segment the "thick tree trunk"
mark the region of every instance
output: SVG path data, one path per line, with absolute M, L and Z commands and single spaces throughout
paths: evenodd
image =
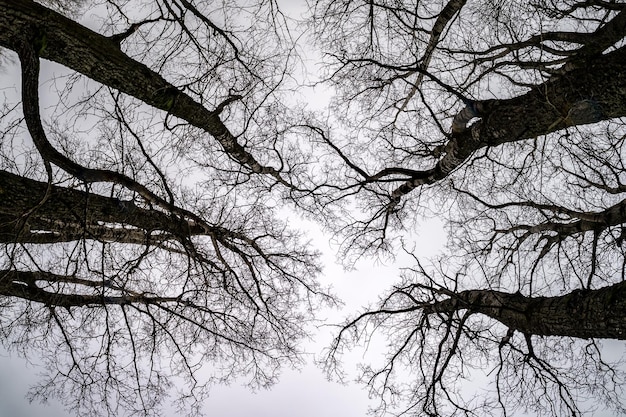
M 414 173 L 413 178 L 396 189 L 392 196 L 395 201 L 419 186 L 434 183 L 444 178 L 478 150 L 487 146 L 497 146 L 509 142 L 531 139 L 573 126 L 584 125 L 626 116 L 626 47 L 621 47 L 615 51 L 581 62 L 572 70 L 556 75 L 548 81 L 534 87 L 528 92 L 520 96 L 504 100 L 493 100 L 475 103 L 482 108 L 481 120 L 469 127 L 453 134 L 449 141 L 440 151 L 443 156 L 431 169 Z
M 29 179 L 4 171 L 0 171 L 0 243 L 50 243 L 83 239 L 95 239 L 128 243 L 143 244 L 165 240 L 185 238 L 195 234 L 205 234 L 204 229 L 176 219 L 161 211 L 144 209 L 135 205 L 132 201 L 125 201 L 82 191 L 55 186 L 51 186 L 48 193 L 48 184 Z M 217 227 L 215 233 L 220 233 Z
M 179 297 L 161 297 L 136 293 L 128 293 L 112 296 L 104 295 L 106 285 L 101 281 L 89 281 L 72 276 L 60 275 L 38 271 L 26 271 L 0 270 L 0 295 L 19 298 L 40 303 L 49 306 L 62 307 L 66 308 L 75 307 L 100 306 L 114 304 L 120 305 L 131 304 L 181 303 Z M 37 286 L 38 282 L 44 282 L 48 284 L 58 283 L 82 285 L 83 293 L 67 294 L 60 292 L 53 292 Z M 122 293 L 122 288 L 115 287 L 116 293 Z M 95 294 L 84 294 L 86 288 Z
M 426 314 L 439 313 L 449 313 L 460 310 L 468 310 L 488 316 L 515 330 L 531 335 L 552 336 L 567 336 L 579 338 L 595 338 L 626 339 L 626 281 L 594 290 L 576 290 L 566 295 L 554 297 L 526 297 L 518 293 L 508 293 L 490 290 L 471 290 L 460 292 L 449 299 L 438 302 L 423 309 Z

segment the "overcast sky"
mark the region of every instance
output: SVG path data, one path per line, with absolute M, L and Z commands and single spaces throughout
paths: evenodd
M 319 355 L 322 348 L 330 342 L 330 332 L 326 329 L 314 335 L 314 341 L 304 347 L 311 353 L 309 363 L 300 371 L 285 370 L 279 382 L 273 388 L 253 393 L 236 381 L 228 386 L 215 386 L 204 406 L 205 415 L 213 417 L 335 417 L 364 417 L 369 404 L 373 404 L 362 386 L 351 383 L 344 385 L 327 381 L 321 371 L 312 364 L 313 355 Z M 310 236 L 319 250 L 324 251 L 325 272 L 321 279 L 323 284 L 331 284 L 335 292 L 345 303 L 343 310 L 323 313 L 329 316 L 329 323 L 341 322 L 346 316 L 355 314 L 360 307 L 372 302 L 399 279 L 400 268 L 411 266 L 411 260 L 400 257 L 395 262 L 389 261 L 385 264 L 372 261 L 363 261 L 356 265 L 356 270 L 346 272 L 334 262 L 334 249 L 329 246 L 329 237 L 322 234 L 315 226 L 294 220 L 293 225 L 300 224 L 310 230 Z M 25 398 L 29 386 L 37 380 L 38 367 L 27 365 L 25 361 L 0 350 L 0 417 L 71 417 L 59 404 L 53 401 L 45 405 L 28 403 Z M 439 222 L 431 221 L 424 224 L 414 238 L 417 243 L 416 251 L 419 256 L 426 259 L 438 253 L 443 248 L 444 236 Z M 15 71 L 0 73 L 0 85 L 10 89 L 0 91 L 9 94 L 18 92 L 19 74 Z M 302 10 L 301 1 L 283 0 L 286 14 L 297 15 Z M 623 342 L 605 341 L 606 351 L 623 352 Z M 346 359 L 351 365 L 360 361 L 362 352 L 356 351 Z M 45 71 L 50 74 L 55 71 L 53 64 L 46 64 L 42 69 L 42 80 L 46 79 Z M 306 98 L 310 102 L 323 96 L 319 91 Z M 163 417 L 173 417 L 177 414 L 172 411 L 163 411 Z M 354 367 L 348 367 L 349 376 L 357 376 Z M 42 88 L 41 94 L 45 94 L 46 89 Z M 42 105 L 46 104 L 44 95 Z
M 301 371 L 285 371 L 279 383 L 271 389 L 253 393 L 236 381 L 229 386 L 215 386 L 204 407 L 205 415 L 215 417 L 321 417 L 365 417 L 370 400 L 362 386 L 352 383 L 345 385 L 327 381 L 319 369 L 310 363 Z M 324 257 L 326 268 L 322 281 L 333 285 L 335 291 L 346 303 L 341 311 L 328 312 L 331 322 L 338 322 L 348 314 L 356 312 L 360 306 L 376 300 L 377 296 L 398 280 L 400 266 L 410 266 L 410 260 L 400 258 L 392 265 L 384 265 L 379 262 L 365 261 L 359 264 L 356 270 L 347 272 L 334 263 L 334 255 L 327 238 L 318 231 L 310 231 L 318 248 L 325 251 Z M 74 417 L 63 411 L 61 406 L 53 401 L 46 405 L 28 403 L 24 398 L 30 384 L 35 381 L 38 370 L 21 359 L 7 356 L 3 351 L 0 355 L 0 417 Z M 440 250 L 443 244 L 443 237 L 440 224 L 433 222 L 425 225 L 418 237 L 423 244 L 416 250 L 423 255 L 431 255 Z M 329 331 L 323 330 L 307 348 L 313 354 L 319 354 L 320 348 L 329 342 Z M 348 361 L 356 363 L 361 359 L 362 352 L 356 352 Z M 357 374 L 352 366 L 347 369 L 353 377 Z M 175 417 L 175 413 L 169 412 L 162 417 Z
M 327 381 L 321 371 L 310 362 L 300 371 L 285 370 L 279 383 L 271 389 L 253 393 L 236 381 L 229 386 L 215 386 L 204 408 L 206 415 L 220 417 L 266 416 L 279 417 L 320 417 L 361 417 L 365 415 L 370 401 L 364 388 L 353 383 L 345 385 Z M 409 260 L 403 261 L 401 257 L 394 263 L 383 264 L 379 262 L 367 261 L 360 262 L 353 271 L 346 272 L 335 263 L 334 249 L 329 246 L 329 237 L 322 235 L 316 227 L 303 225 L 311 230 L 311 237 L 318 249 L 324 251 L 324 263 L 326 267 L 322 280 L 322 284 L 332 284 L 336 294 L 346 303 L 341 311 L 326 312 L 330 323 L 339 323 L 348 315 L 354 314 L 362 306 L 375 301 L 378 295 L 398 281 L 400 268 L 412 265 Z M 30 385 L 37 381 L 37 366 L 28 365 L 23 359 L 8 355 L 6 351 L 0 350 L 0 417 L 71 417 L 55 400 L 45 404 L 29 404 L 25 397 Z M 426 225 L 420 233 L 417 251 L 422 255 L 434 254 L 439 251 L 443 244 L 441 225 L 435 222 Z M 0 87 L 5 94 L 18 94 L 20 81 L 18 68 L 5 68 L 0 75 Z M 314 341 L 305 348 L 312 354 L 319 354 L 322 347 L 330 343 L 330 330 L 324 330 L 315 336 Z M 43 63 L 41 79 L 42 83 L 64 69 L 55 64 Z M 281 1 L 286 6 L 284 11 L 295 16 L 303 10 L 303 1 Z M 46 108 L 45 88 L 41 88 L 42 108 Z M 321 99 L 320 91 L 315 91 L 307 100 Z M 357 363 L 362 353 L 358 352 L 347 361 Z M 166 412 L 163 417 L 173 417 L 176 413 Z M 356 374 L 355 369 L 348 368 L 353 378 Z M 95 29 L 96 24 L 85 23 Z

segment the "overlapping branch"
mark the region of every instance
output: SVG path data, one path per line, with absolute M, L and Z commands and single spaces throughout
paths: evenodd
M 254 173 L 268 175 L 283 185 L 291 187 L 289 183 L 277 169 L 260 164 L 252 153 L 241 145 L 219 117 L 220 109 L 212 110 L 207 109 L 143 64 L 132 59 L 121 51 L 116 42 L 33 2 L 13 0 L 5 0 L 0 3 L 0 45 L 16 51 L 22 48 L 24 44 L 38 45 L 39 49 L 35 51 L 38 56 L 60 63 L 96 81 L 141 100 L 145 103 L 179 118 L 205 131 L 218 141 L 226 153 L 243 167 Z

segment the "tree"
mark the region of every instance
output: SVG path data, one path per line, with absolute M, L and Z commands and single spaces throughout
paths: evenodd
M 341 376 L 340 359 L 344 350 L 381 339 L 388 350 L 381 363 L 364 363 L 360 378 L 381 401 L 376 416 L 386 411 L 401 415 L 514 415 L 519 411 L 539 415 L 578 415 L 603 405 L 624 414 L 624 371 L 607 360 L 600 339 L 625 339 L 626 329 L 624 286 L 624 226 L 626 219 L 624 148 L 626 105 L 625 51 L 626 6 L 616 1 L 511 2 L 493 1 L 317 1 L 312 5 L 313 30 L 319 46 L 326 54 L 326 82 L 338 91 L 328 130 L 310 128 L 310 133 L 335 151 L 326 163 L 339 165 L 332 180 L 343 185 L 330 191 L 329 200 L 358 208 L 333 219 L 331 226 L 344 237 L 342 252 L 352 262 L 362 256 L 396 249 L 393 243 L 425 215 L 446 218 L 450 244 L 444 256 L 428 265 L 408 244 L 403 246 L 416 260 L 397 285 L 376 304 L 344 322 L 324 361 L 328 374 Z M 344 126 L 346 137 L 331 133 L 336 125 Z M 486 381 L 478 390 L 468 380 Z
M 82 5 L 69 9 L 66 2 L 49 2 L 51 8 L 29 1 L 0 1 L 0 41 L 5 59 L 4 70 L 21 78 L 20 98 L 6 92 L 2 110 L 2 164 L 0 168 L 1 314 L 0 327 L 5 347 L 28 357 L 42 355 L 47 375 L 33 391 L 33 398 L 58 397 L 80 415 L 127 414 L 157 415 L 171 387 L 180 388 L 180 406 L 188 413 L 196 412 L 210 384 L 244 376 L 252 387 L 273 384 L 282 365 L 298 366 L 302 359 L 300 341 L 307 335 L 317 306 L 335 301 L 315 280 L 320 268 L 315 251 L 277 215 L 282 198 L 299 189 L 297 173 L 306 167 L 306 154 L 296 154 L 281 129 L 286 74 L 293 64 L 288 27 L 275 2 L 237 2 L 224 8 L 209 2 L 170 1 L 146 3 L 139 10 L 134 3 L 102 2 L 101 30 L 109 36 L 90 30 L 78 21 Z M 40 63 L 45 60 L 55 62 L 53 81 L 40 87 Z
M 0 45 L 19 62 L 20 98 L 5 96 L 2 111 L 0 234 L 3 251 L 0 284 L 3 308 L 0 327 L 9 347 L 27 354 L 35 348 L 45 355 L 48 376 L 34 392 L 40 397 L 59 396 L 82 413 L 153 413 L 169 387 L 186 381 L 188 389 L 180 398 L 193 411 L 208 387 L 198 371 L 201 364 L 213 363 L 216 382 L 245 374 L 253 387 L 272 384 L 281 365 L 300 362 L 299 346 L 320 302 L 335 302 L 315 281 L 320 268 L 315 253 L 277 215 L 286 204 L 318 219 L 343 242 L 339 253 L 349 266 L 362 257 L 396 253 L 402 246 L 415 263 L 380 301 L 343 323 L 323 363 L 329 375 L 340 374 L 341 353 L 359 343 L 384 340 L 388 350 L 383 362 L 363 365 L 361 378 L 381 400 L 375 414 L 446 415 L 581 414 L 602 405 L 626 413 L 621 394 L 626 376 L 620 366 L 607 360 L 600 339 L 624 339 L 626 331 L 624 288 L 624 118 L 626 111 L 626 5 L 612 0 L 509 2 L 498 0 L 401 1 L 323 0 L 312 2 L 306 22 L 316 46 L 324 53 L 325 74 L 318 82 L 338 93 L 325 118 L 286 105 L 298 87 L 290 78 L 300 67 L 298 38 L 276 2 L 181 0 L 143 3 L 103 1 L 97 22 L 81 19 L 81 6 L 58 0 L 41 5 L 23 0 L 0 0 Z M 434 215 L 446 220 L 450 242 L 442 257 L 427 263 L 404 238 L 424 218 Z M 41 71 L 53 71 L 52 82 L 39 86 Z M 485 381 L 478 390 L 465 381 Z M 40 68 L 44 59 L 61 65 Z

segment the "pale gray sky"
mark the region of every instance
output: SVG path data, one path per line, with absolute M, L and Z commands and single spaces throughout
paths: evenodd
M 230 386 L 214 386 L 203 410 L 207 416 L 222 417 L 365 417 L 370 400 L 364 388 L 354 383 L 344 385 L 327 381 L 321 371 L 310 362 L 301 372 L 286 370 L 277 384 L 269 390 L 263 390 L 254 393 L 235 381 Z M 392 266 L 370 261 L 359 263 L 356 270 L 346 271 L 334 263 L 334 253 L 328 245 L 328 237 L 323 236 L 319 231 L 311 230 L 311 236 L 319 249 L 324 251 L 324 260 L 326 267 L 322 282 L 332 284 L 336 293 L 346 302 L 342 311 L 327 311 L 330 323 L 339 322 L 347 315 L 356 312 L 359 307 L 376 300 L 377 296 L 398 280 L 400 266 L 411 266 L 410 260 L 401 257 Z M 64 411 L 60 405 L 52 400 L 49 405 L 29 404 L 24 398 L 30 384 L 35 383 L 38 370 L 19 358 L 9 357 L 3 351 L 0 355 L 0 417 L 74 417 Z M 444 241 L 441 225 L 435 221 L 424 226 L 421 235 L 424 244 L 417 248 L 422 255 L 433 255 L 441 249 Z M 322 347 L 329 343 L 329 331 L 323 330 L 307 348 L 312 354 L 319 354 Z M 360 360 L 362 352 L 355 352 L 354 357 L 346 359 L 354 365 Z M 162 417 L 176 417 L 175 412 L 167 412 Z M 349 365 L 346 370 L 356 375 L 355 369 Z
M 363 387 L 352 383 L 345 385 L 327 381 L 321 371 L 310 362 L 300 371 L 285 370 L 279 382 L 273 388 L 253 393 L 236 381 L 228 386 L 215 386 L 204 406 L 205 415 L 213 417 L 321 417 L 364 417 L 369 404 L 374 404 Z M 329 237 L 322 234 L 313 226 L 307 224 L 311 231 L 311 238 L 319 249 L 324 251 L 325 272 L 322 278 L 323 284 L 332 284 L 336 294 L 347 303 L 342 311 L 328 312 L 330 322 L 340 322 L 345 316 L 354 314 L 360 307 L 376 300 L 377 296 L 398 280 L 399 268 L 412 265 L 411 261 L 401 257 L 393 264 L 386 265 L 369 261 L 359 262 L 356 270 L 347 272 L 334 263 L 334 249 L 328 246 Z M 36 381 L 39 370 L 35 367 L 27 365 L 23 359 L 7 356 L 6 352 L 0 351 L 0 417 L 71 417 L 55 400 L 45 405 L 28 403 L 25 398 L 29 386 Z M 424 223 L 417 240 L 421 243 L 415 250 L 426 259 L 440 251 L 444 243 L 443 233 L 439 222 Z M 319 354 L 321 349 L 330 341 L 328 331 L 324 330 L 317 335 L 307 348 L 312 354 Z M 0 86 L 19 86 L 19 75 L 14 71 L 0 73 Z M 284 12 L 297 16 L 303 9 L 303 1 L 283 0 Z M 606 342 L 607 348 L 622 353 L 624 348 L 622 342 Z M 357 351 L 346 359 L 353 365 L 361 359 L 361 351 Z M 323 98 L 317 90 L 315 95 L 307 96 L 307 101 Z M 176 412 L 163 410 L 163 417 L 174 417 Z M 347 367 L 350 376 L 356 376 L 354 367 Z M 54 65 L 47 65 L 42 71 L 54 71 Z M 4 92 L 17 92 L 18 87 Z M 42 80 L 47 78 L 42 73 Z

